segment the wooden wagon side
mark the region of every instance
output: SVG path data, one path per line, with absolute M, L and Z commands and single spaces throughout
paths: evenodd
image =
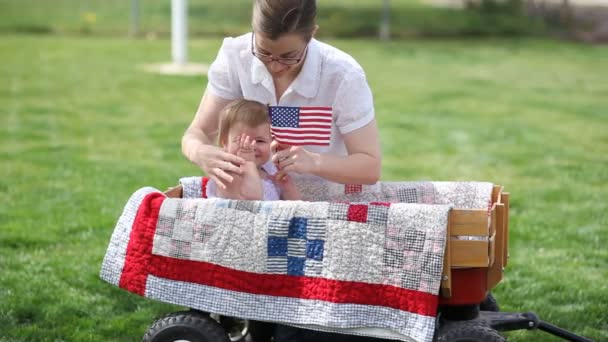
M 494 185 L 492 193 L 491 203 L 487 209 L 453 209 L 450 213 L 448 220 L 447 240 L 441 288 L 442 304 L 474 304 L 482 301 L 487 292 L 501 281 L 508 257 L 508 229 L 509 195 L 501 185 Z

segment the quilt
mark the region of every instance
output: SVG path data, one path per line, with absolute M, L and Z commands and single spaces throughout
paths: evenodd
M 185 198 L 169 198 L 156 188 L 146 187 L 135 192 L 127 202 L 113 232 L 101 269 L 101 279 L 131 292 L 152 299 L 228 316 L 293 325 L 311 329 L 408 341 L 431 341 L 433 337 L 443 263 L 448 215 L 453 202 L 461 201 L 460 205 L 479 206 L 488 200 L 491 189 L 490 183 L 444 183 L 395 183 L 373 188 L 359 188 L 349 192 L 344 184 L 334 190 L 322 189 L 323 196 L 312 194 L 321 201 L 245 201 L 201 198 L 202 180 L 198 177 L 182 179 Z M 466 189 L 469 195 L 446 199 L 456 189 Z M 407 194 L 410 203 L 401 198 Z M 343 201 L 350 199 L 370 201 Z

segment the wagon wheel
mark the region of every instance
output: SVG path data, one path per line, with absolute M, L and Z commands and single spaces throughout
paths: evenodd
M 154 322 L 143 337 L 143 342 L 172 342 L 176 341 L 209 342 L 230 342 L 228 336 L 220 324 L 208 316 L 192 311 L 183 311 L 170 314 Z
M 271 342 L 274 331 L 274 323 L 265 322 L 250 320 L 236 318 L 214 314 L 209 315 L 220 324 L 224 329 L 226 331 L 231 342 L 240 342 L 244 341 L 253 342 Z
M 455 322 L 451 323 L 447 323 L 440 328 L 435 341 L 438 342 L 505 342 L 506 338 L 493 329 L 487 326 L 478 324 L 473 324 L 465 322 Z
M 252 321 L 244 319 L 230 317 L 226 316 L 222 316 L 217 314 L 211 314 L 210 317 L 217 321 L 221 325 L 228 335 L 229 340 L 232 342 L 237 342 L 244 341 L 247 335 L 251 333 L 251 325 Z
M 486 297 L 480 304 L 480 310 L 485 311 L 499 312 L 500 310 L 498 302 L 492 294 L 493 293 L 488 293 Z
M 250 321 L 250 335 L 253 342 L 271 342 L 274 331 L 275 324 L 271 323 L 256 321 Z

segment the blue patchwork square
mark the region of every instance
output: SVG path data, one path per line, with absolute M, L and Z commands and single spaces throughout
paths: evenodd
M 306 239 L 307 218 L 295 217 L 293 217 L 290 222 L 288 236 L 290 238 L 295 238 Z
M 305 262 L 306 258 L 290 257 L 288 257 L 287 264 L 287 273 L 288 275 L 292 275 L 303 276 L 304 274 L 304 270 Z
M 327 226 L 327 219 L 321 219 L 298 217 L 285 218 L 271 217 L 268 221 L 268 231 L 266 272 L 270 274 L 285 274 L 295 276 L 321 276 L 323 269 L 323 260 L 325 233 Z M 265 210 L 263 204 L 260 210 Z
M 309 240 L 307 241 L 306 250 L 306 257 L 310 259 L 319 260 L 317 261 L 323 260 L 324 245 L 324 241 L 322 240 Z
M 274 237 L 270 236 L 269 238 L 268 236 L 268 255 L 269 257 L 278 256 L 287 256 L 288 248 L 288 240 L 287 238 L 279 237 Z

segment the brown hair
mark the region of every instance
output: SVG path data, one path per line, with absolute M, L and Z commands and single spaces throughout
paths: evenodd
M 316 26 L 316 17 L 317 11 L 316 0 L 254 0 L 252 20 L 252 27 L 254 32 L 260 33 L 274 40 L 278 39 L 282 34 L 291 33 L 302 33 L 306 42 L 311 39 Z
M 249 100 L 241 99 L 230 102 L 220 113 L 218 141 L 219 145 L 223 145 L 227 143 L 229 131 L 235 124 L 240 123 L 250 127 L 256 127 L 262 124 L 271 122 L 267 106 L 259 102 Z

